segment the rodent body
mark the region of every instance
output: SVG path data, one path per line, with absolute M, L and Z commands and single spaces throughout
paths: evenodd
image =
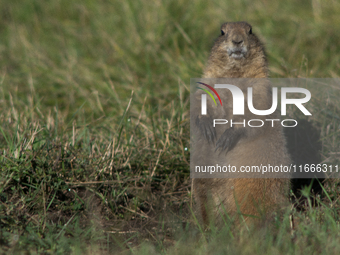
M 195 143 L 192 158 L 196 164 L 213 165 L 227 165 L 236 166 L 236 170 L 243 166 L 258 166 L 263 165 L 286 166 L 291 163 L 281 125 L 272 126 L 272 122 L 267 122 L 260 128 L 253 128 L 241 125 L 216 125 L 215 129 L 208 128 L 214 118 L 232 119 L 236 122 L 252 119 L 280 119 L 276 111 L 268 116 L 258 116 L 251 113 L 246 106 L 244 116 L 233 116 L 231 94 L 229 90 L 218 90 L 223 102 L 223 107 L 217 108 L 208 100 L 208 111 L 206 116 L 197 115 L 200 107 L 199 102 L 191 110 L 191 121 L 195 123 L 193 133 L 200 137 Z M 232 214 L 236 212 L 241 213 L 246 220 L 251 216 L 262 216 L 272 212 L 279 208 L 289 204 L 288 195 L 290 182 L 289 178 L 194 178 L 192 190 L 194 196 L 197 214 L 206 226 L 212 218 L 218 221 L 225 212 Z M 267 79 L 268 75 L 267 62 L 263 47 L 260 41 L 252 32 L 251 26 L 245 22 L 224 23 L 221 28 L 221 35 L 216 41 L 213 47 L 202 78 L 264 78 L 262 79 L 251 79 L 235 80 L 236 85 L 244 92 L 244 98 L 247 98 L 247 87 L 252 87 L 254 107 L 259 110 L 268 110 L 272 104 L 272 87 Z M 203 92 L 198 90 L 195 95 L 198 100 Z

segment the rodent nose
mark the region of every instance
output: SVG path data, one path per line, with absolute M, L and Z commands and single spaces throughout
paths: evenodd
M 242 40 L 232 40 L 232 42 L 236 45 L 238 45 L 242 43 L 244 41 Z

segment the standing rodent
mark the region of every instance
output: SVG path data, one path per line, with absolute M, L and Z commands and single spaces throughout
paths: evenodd
M 216 125 L 216 128 L 212 128 L 212 119 L 231 119 L 235 122 L 241 122 L 245 119 L 246 123 L 251 119 L 281 119 L 276 111 L 268 116 L 256 116 L 245 107 L 245 114 L 241 116 L 232 116 L 232 99 L 230 90 L 224 89 L 218 92 L 224 105 L 216 108 L 211 101 L 207 100 L 207 115 L 200 116 L 200 99 L 203 92 L 199 89 L 195 94 L 196 102 L 191 109 L 191 120 L 193 124 L 192 134 L 199 138 L 193 145 L 191 159 L 197 165 L 227 165 L 236 166 L 236 170 L 243 166 L 258 166 L 262 165 L 287 166 L 291 163 L 281 125 L 266 121 L 262 127 L 256 128 L 240 125 Z M 242 178 L 194 178 L 192 184 L 192 190 L 195 202 L 195 210 L 198 216 L 206 226 L 212 220 L 219 221 L 226 212 L 233 215 L 237 212 L 243 215 L 243 219 L 247 220 L 252 216 L 268 216 L 279 208 L 289 204 L 288 194 L 290 183 L 290 178 Z M 202 78 L 263 78 L 257 79 L 230 80 L 242 90 L 245 99 L 247 99 L 247 87 L 252 87 L 254 108 L 260 110 L 268 110 L 272 105 L 272 88 L 268 80 L 268 67 L 263 45 L 252 31 L 252 26 L 245 22 L 229 22 L 221 25 L 221 34 L 216 41 L 213 47 Z

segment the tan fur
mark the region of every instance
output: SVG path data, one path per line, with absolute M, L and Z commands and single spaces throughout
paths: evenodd
M 206 226 L 212 219 L 219 221 L 221 214 L 239 212 L 244 215 L 244 219 L 249 219 L 249 215 L 258 216 L 268 215 L 275 210 L 288 204 L 289 179 L 268 178 L 264 179 L 257 178 L 249 179 L 205 178 L 197 179 L 193 180 L 192 190 L 195 201 L 197 214 Z M 237 83 L 247 99 L 247 87 L 253 86 L 254 108 L 259 109 L 269 109 L 272 102 L 271 86 L 267 79 L 268 75 L 267 63 L 263 47 L 257 37 L 251 33 L 251 27 L 247 22 L 224 23 L 220 29 L 226 34 L 220 36 L 216 41 L 213 47 L 202 78 L 265 78 Z M 250 128 L 241 126 L 235 127 L 235 132 L 241 131 L 241 135 L 234 147 L 227 149 L 225 153 L 215 152 L 216 142 L 230 126 L 224 125 L 216 126 L 216 139 L 212 142 L 208 142 L 202 135 L 201 125 L 205 120 L 199 116 L 191 115 L 191 121 L 196 121 L 197 126 L 193 133 L 202 138 L 197 141 L 192 152 L 192 159 L 199 163 L 212 164 L 240 166 L 256 166 L 268 164 L 275 165 L 289 165 L 291 161 L 286 146 L 286 142 L 280 124 L 276 123 L 275 127 L 271 127 L 271 123 L 267 122 L 262 128 Z M 218 91 L 224 103 L 223 107 L 218 108 L 208 104 L 208 116 L 212 118 L 220 118 L 224 115 L 227 120 L 232 114 L 232 106 L 231 93 L 226 89 Z M 276 111 L 269 116 L 254 116 L 245 106 L 245 116 L 233 117 L 236 122 L 238 118 L 247 119 L 281 119 Z M 199 90 L 194 97 L 199 98 L 203 92 Z M 197 114 L 197 108 L 201 105 L 197 105 L 192 108 Z

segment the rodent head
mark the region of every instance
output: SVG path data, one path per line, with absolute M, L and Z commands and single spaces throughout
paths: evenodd
M 221 29 L 221 33 L 220 37 L 216 40 L 215 46 L 217 46 L 220 53 L 225 51 L 230 59 L 239 60 L 243 59 L 248 57 L 250 49 L 252 45 L 256 45 L 258 40 L 254 34 L 252 34 L 252 29 L 251 25 L 245 22 L 230 22 L 222 24 Z
M 209 57 L 207 65 L 204 71 L 204 78 L 232 77 L 239 78 L 243 77 L 246 78 L 263 78 L 268 76 L 267 62 L 264 47 L 255 34 L 253 34 L 251 25 L 245 22 L 230 22 L 222 24 L 221 28 L 221 35 L 216 40 Z

